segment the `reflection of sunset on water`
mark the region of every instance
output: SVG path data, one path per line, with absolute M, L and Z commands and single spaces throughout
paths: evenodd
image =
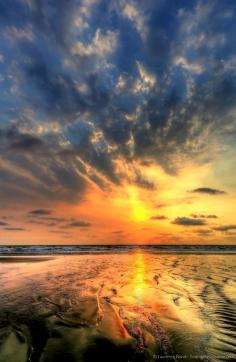
M 137 299 L 141 302 L 143 298 L 143 296 L 145 289 L 145 267 L 143 255 L 138 253 L 139 254 L 135 255 L 134 272 L 133 284 L 134 288 L 134 294 Z
M 147 273 L 147 267 L 145 261 L 144 256 L 142 253 L 138 252 L 135 256 L 134 264 L 133 277 L 132 283 L 133 285 L 133 293 L 135 297 L 138 301 L 140 303 L 142 303 L 148 286 L 147 285 L 146 279 Z

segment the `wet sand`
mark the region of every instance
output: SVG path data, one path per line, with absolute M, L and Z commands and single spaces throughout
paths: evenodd
M 0 263 L 5 263 L 3 262 L 10 263 L 17 263 L 21 262 L 26 263 L 30 263 L 47 261 L 52 259 L 51 257 L 47 257 L 41 256 L 37 257 L 35 256 L 31 257 L 27 256 L 3 256 L 1 257 L 0 258 Z
M 74 255 L 43 257 L 0 257 L 0 362 L 13 362 L 38 361 L 42 362 L 101 361 L 186 361 L 236 361 L 236 255 L 160 255 L 138 251 L 124 254 Z

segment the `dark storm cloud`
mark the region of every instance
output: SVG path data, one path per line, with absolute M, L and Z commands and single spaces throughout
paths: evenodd
M 1 199 L 25 200 L 26 203 L 32 198 L 39 201 L 43 198 L 48 199 L 57 199 L 59 194 L 61 199 L 77 201 L 83 194 L 85 190 L 85 180 L 80 172 L 81 166 L 80 161 L 75 159 L 75 157 L 66 158 L 63 154 L 64 147 L 60 145 L 60 138 L 51 135 L 42 146 L 42 142 L 34 142 L 29 145 L 24 143 L 24 149 L 22 142 L 19 146 L 19 132 L 14 125 L 14 130 L 11 128 L 4 130 L 4 135 L 3 144 L 0 143 L 0 148 L 8 161 L 11 163 L 11 167 L 6 169 L 3 167 L 1 171 L 0 188 Z M 9 146 L 14 144 L 17 137 L 17 149 Z M 27 139 L 32 139 L 30 135 Z
M 218 231 L 227 232 L 227 231 L 236 230 L 236 225 L 232 224 L 233 225 L 225 225 L 219 226 L 214 228 L 214 230 Z
M 10 145 L 11 148 L 17 150 L 25 150 L 29 151 L 29 150 L 33 152 L 37 149 L 41 148 L 42 145 L 43 147 L 43 142 L 39 139 L 35 137 L 30 136 L 26 135 L 28 136 L 25 136 L 20 140 Z
M 25 133 L 21 133 L 18 129 L 17 126 L 13 125 L 3 130 L 0 130 L 0 140 L 5 143 L 4 144 L 6 148 L 7 149 L 19 152 L 23 151 L 27 152 L 31 152 L 44 151 L 45 149 L 44 141 L 37 137 L 33 135 Z
M 40 54 L 34 49 L 31 53 L 25 66 L 24 73 L 27 81 L 30 82 L 31 90 L 25 89 L 27 93 L 33 90 L 31 97 L 32 102 L 41 106 L 48 115 L 64 117 L 65 114 L 68 117 L 75 117 L 76 113 L 85 109 L 85 102 L 80 95 L 79 91 L 76 90 L 76 86 L 73 80 L 61 70 L 56 68 L 46 60 L 40 59 Z
M 178 217 L 173 221 L 171 222 L 174 224 L 188 226 L 195 226 L 204 225 L 206 224 L 206 220 L 193 218 L 183 217 Z
M 194 193 L 199 193 L 212 195 L 216 195 L 225 194 L 226 192 L 222 190 L 206 187 L 200 187 L 202 188 L 198 188 L 191 191 Z
M 94 2 L 84 0 L 22 1 L 9 1 L 0 4 L 0 74 L 4 76 L 1 85 L 2 95 L 1 99 L 0 142 L 1 157 L 12 165 L 1 171 L 0 190 L 0 199 L 24 201 L 35 199 L 59 199 L 75 203 L 81 199 L 92 181 L 103 190 L 109 190 L 109 184 L 121 185 L 124 180 L 153 191 L 156 186 L 135 171 L 132 178 L 117 168 L 117 160 L 128 166 L 137 160 L 142 164 L 158 164 L 168 173 L 175 174 L 188 158 L 197 162 L 209 162 L 215 155 L 214 145 L 218 143 L 234 147 L 232 136 L 236 130 L 235 120 L 232 114 L 236 100 L 235 43 L 234 39 L 236 7 L 235 3 L 217 0 L 208 2 L 196 0 L 190 2 L 176 1 L 111 1 L 101 0 Z M 203 186 L 193 192 L 216 195 L 224 192 Z
M 113 119 L 103 125 L 102 123 L 101 126 L 104 133 L 104 135 L 108 141 L 114 143 L 118 145 L 123 145 L 127 143 L 130 139 L 132 127 L 131 123 L 121 117 L 117 117 L 117 113 Z

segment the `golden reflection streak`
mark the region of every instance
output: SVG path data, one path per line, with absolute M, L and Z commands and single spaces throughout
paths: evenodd
M 145 293 L 147 288 L 146 277 L 146 266 L 144 258 L 144 255 L 140 252 L 139 252 L 135 254 L 134 265 L 133 278 L 132 282 L 134 295 L 136 298 L 140 303 L 143 301 Z

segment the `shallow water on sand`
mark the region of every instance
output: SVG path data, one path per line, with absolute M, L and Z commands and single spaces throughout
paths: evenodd
M 1 257 L 0 265 L 0 362 L 11 362 L 36 361 L 45 362 L 98 361 L 172 361 L 176 360 L 195 361 L 236 361 L 236 255 L 160 255 L 138 251 L 134 253 L 120 254 L 76 255 L 41 257 Z

